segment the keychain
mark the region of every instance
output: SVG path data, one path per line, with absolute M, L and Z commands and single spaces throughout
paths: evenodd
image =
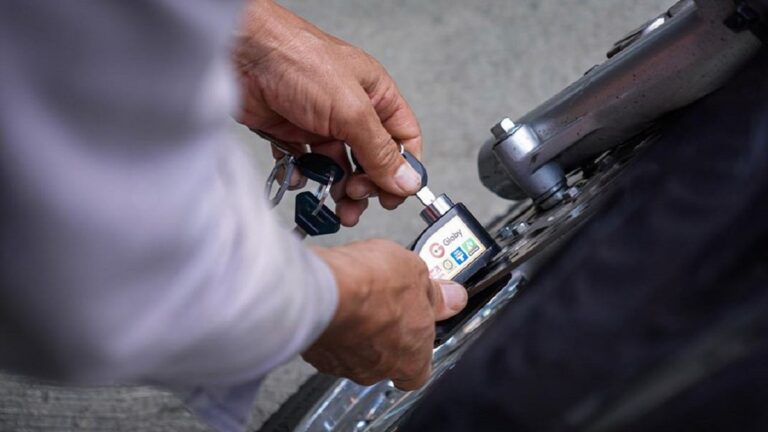
M 277 150 L 285 155 L 277 160 L 265 184 L 265 192 L 272 206 L 276 206 L 280 203 L 286 192 L 290 187 L 290 180 L 295 168 L 307 179 L 320 183 L 316 193 L 308 192 L 302 192 L 296 196 L 295 219 L 296 226 L 294 230 L 300 237 L 325 235 L 338 232 L 341 224 L 337 215 L 329 208 L 325 204 L 331 192 L 331 187 L 343 179 L 345 173 L 341 166 L 328 156 L 316 153 L 305 153 L 299 156 L 294 155 L 289 151 L 290 145 L 263 131 L 250 129 L 269 142 Z M 278 174 L 283 169 L 283 178 L 274 197 L 271 196 Z

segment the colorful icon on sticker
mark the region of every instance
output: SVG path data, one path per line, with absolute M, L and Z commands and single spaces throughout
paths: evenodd
M 470 238 L 462 244 L 462 248 L 466 251 L 469 256 L 471 256 L 479 250 L 480 248 L 475 241 L 475 240 Z
M 456 263 L 460 265 L 468 259 L 467 255 L 461 247 L 460 247 L 450 253 L 452 254 L 451 255 L 456 262 Z
M 440 266 L 434 266 L 430 271 L 430 278 L 435 279 L 436 279 L 441 275 L 443 270 L 442 270 Z
M 430 252 L 434 258 L 441 258 L 445 255 L 445 250 L 443 246 L 438 243 L 433 243 L 429 248 Z
M 454 265 L 452 261 L 448 259 L 447 259 L 443 261 L 442 265 L 445 270 L 449 271 L 453 269 L 454 267 Z

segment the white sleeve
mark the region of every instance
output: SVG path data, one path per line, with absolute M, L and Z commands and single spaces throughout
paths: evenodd
M 180 388 L 192 384 L 219 387 L 256 379 L 308 346 L 329 323 L 337 303 L 335 282 L 329 268 L 276 222 L 267 207 L 248 156 L 228 133 L 236 97 L 229 62 L 229 35 L 236 24 L 238 2 L 179 1 L 131 2 L 53 2 L 44 0 L 5 3 L 0 19 L 0 204 L 0 367 L 27 374 L 82 383 L 149 382 Z

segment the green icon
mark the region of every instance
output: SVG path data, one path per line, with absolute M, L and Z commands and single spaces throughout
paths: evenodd
M 470 256 L 477 252 L 480 249 L 475 240 L 470 238 L 464 242 L 462 246 L 464 250 L 466 250 L 468 255 Z

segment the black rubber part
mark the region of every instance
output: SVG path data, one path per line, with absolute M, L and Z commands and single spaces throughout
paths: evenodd
M 338 377 L 317 373 L 309 378 L 286 402 L 282 404 L 278 411 L 269 418 L 258 431 L 260 432 L 288 432 L 293 431 L 298 424 L 320 399 L 339 379 Z
M 317 153 L 305 153 L 296 159 L 296 165 L 302 175 L 316 182 L 323 184 L 327 184 L 329 180 L 333 179 L 332 184 L 336 184 L 343 179 L 345 173 L 342 167 L 331 158 L 325 155 Z

